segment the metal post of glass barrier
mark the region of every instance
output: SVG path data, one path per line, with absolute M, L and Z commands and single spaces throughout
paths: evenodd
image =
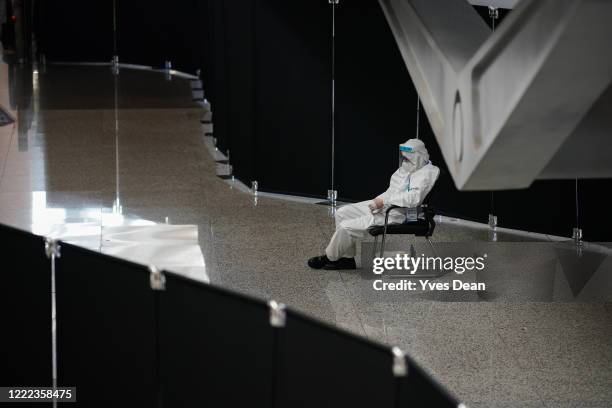
M 582 245 L 583 231 L 580 227 L 579 216 L 579 207 L 578 184 L 578 180 L 576 177 L 575 182 L 575 201 L 576 221 L 576 225 L 573 229 L 573 233 L 572 237 L 576 245 Z
M 115 146 L 115 153 L 116 191 L 116 195 L 112 210 L 114 214 L 122 214 L 122 207 L 120 197 L 120 159 L 119 155 L 120 153 L 119 148 L 120 138 L 118 110 L 118 95 L 119 77 L 115 75 L 114 80 L 114 124 Z M 100 226 L 103 228 L 103 225 Z M 101 241 L 102 243 L 102 236 Z
M 114 75 L 118 75 L 120 71 L 119 61 L 119 57 L 116 55 L 114 55 L 111 64 L 111 69 Z
M 418 94 L 418 89 L 417 91 L 417 100 L 416 119 L 416 139 L 420 139 L 419 129 L 420 127 L 420 98 Z
M 227 167 L 229 176 L 231 176 L 231 180 L 234 181 L 233 166 L 231 163 L 230 151 L 231 150 L 227 149 L 227 162 L 228 160 Z
M 328 205 L 334 208 L 337 204 L 338 192 L 335 185 L 335 17 L 336 7 L 339 3 L 339 0 L 328 0 L 328 4 L 331 4 L 332 20 L 331 43 L 331 187 L 327 191 L 327 197 L 326 201 L 316 203 L 322 205 Z M 334 212 L 332 209 L 332 215 Z
M 173 80 L 172 79 L 172 64 L 170 60 L 166 60 L 164 64 L 165 79 L 169 81 Z
M 254 180 L 251 183 L 251 189 L 253 200 L 253 205 L 256 206 L 257 206 L 258 200 L 258 181 Z
M 337 198 L 337 191 L 335 187 L 335 13 L 336 7 L 339 3 L 339 0 L 328 0 L 332 7 L 332 39 L 331 43 L 332 53 L 331 58 L 332 64 L 331 75 L 332 83 L 331 94 L 332 98 L 331 103 L 331 113 L 332 111 L 331 120 L 331 188 L 328 194 L 328 199 L 331 204 L 335 206 Z
M 115 75 L 119 73 L 119 60 L 117 42 L 117 7 L 116 0 L 113 0 L 113 53 L 112 66 L 112 70 Z
M 227 174 L 224 174 L 218 175 L 218 177 L 225 180 L 229 180 L 234 181 L 235 177 L 233 171 L 233 166 L 231 163 L 230 149 L 227 149 L 226 155 L 227 159 L 217 161 L 217 163 L 224 165 L 227 172 Z M 215 149 L 218 150 L 216 146 L 216 138 L 215 141 Z
M 495 214 L 494 199 L 494 191 L 491 191 L 490 198 L 490 209 L 488 217 L 488 223 L 490 230 L 490 235 L 491 241 L 497 241 L 497 232 L 498 218 Z M 488 7 L 489 12 L 489 16 L 491 20 L 492 31 L 495 33 L 496 21 L 499 17 L 499 12 L 498 8 L 493 6 Z
M 45 255 L 50 259 L 51 273 L 51 337 L 52 341 L 51 345 L 52 363 L 52 383 L 54 390 L 57 386 L 57 356 L 56 315 L 56 289 L 55 280 L 56 272 L 55 263 L 56 259 L 60 257 L 60 246 L 57 240 L 50 238 L 45 238 Z M 53 401 L 53 407 L 57 408 L 57 401 L 54 396 Z
M 495 31 L 496 25 L 496 21 L 499 17 L 499 10 L 498 8 L 493 6 L 490 6 L 488 7 L 489 11 L 489 16 L 491 19 L 492 26 L 492 30 Z

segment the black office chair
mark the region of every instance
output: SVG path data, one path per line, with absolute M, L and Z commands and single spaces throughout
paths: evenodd
M 388 220 L 390 212 L 397 209 L 405 208 L 407 207 L 392 206 L 386 210 L 384 225 L 376 225 L 368 228 L 368 233 L 375 238 L 372 257 L 375 258 L 378 247 L 378 239 L 382 234 L 382 240 L 379 252 L 379 257 L 383 257 L 385 248 L 386 238 L 387 234 L 400 235 L 412 235 L 416 237 L 425 237 L 435 255 L 438 255 L 430 239 L 434 232 L 436 225 L 435 219 L 436 211 L 429 203 L 435 189 L 435 184 L 426 198 L 427 202 L 417 207 L 417 219 L 413 221 L 407 221 L 403 223 L 397 223 L 389 224 Z M 411 277 L 438 277 L 442 275 L 437 273 L 435 274 L 415 274 Z
M 382 242 L 380 248 L 379 257 L 383 255 L 385 247 L 386 237 L 387 234 L 394 234 L 413 235 L 419 237 L 424 237 L 434 249 L 430 239 L 436 227 L 435 216 L 436 214 L 434 208 L 426 204 L 417 207 L 417 220 L 401 223 L 389 224 L 388 221 L 389 214 L 392 210 L 404 208 L 405 207 L 393 206 L 387 209 L 385 216 L 385 221 L 384 225 L 368 227 L 368 231 L 371 236 L 375 237 L 375 245 L 374 243 L 375 253 L 378 246 L 378 237 L 382 234 Z

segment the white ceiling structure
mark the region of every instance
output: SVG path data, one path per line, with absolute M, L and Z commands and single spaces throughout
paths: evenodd
M 469 0 L 470 3 L 474 5 L 485 6 L 490 6 L 502 8 L 511 9 L 515 7 L 520 0 Z
M 428 0 L 379 0 L 389 23 L 447 165 L 457 187 L 462 190 L 498 190 L 526 188 L 537 179 L 612 178 L 612 145 L 610 135 L 612 124 L 612 55 L 608 52 L 612 29 L 609 18 L 612 14 L 612 1 L 592 0 L 488 0 L 484 1 Z M 519 3 L 494 33 L 469 3 L 499 6 Z

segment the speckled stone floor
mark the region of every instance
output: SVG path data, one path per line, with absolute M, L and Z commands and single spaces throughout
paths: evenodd
M 559 251 L 574 251 L 572 244 L 556 243 L 544 237 L 499 232 L 494 244 L 488 230 L 450 221 L 439 223 L 434 240 L 440 252 L 448 242 L 466 243 L 466 251 L 487 250 L 498 262 L 490 273 L 478 276 L 464 274 L 464 280 L 487 280 L 487 292 L 460 294 L 421 292 L 412 294 L 378 293 L 371 289 L 375 276 L 366 269 L 340 272 L 310 270 L 305 263 L 307 257 L 322 253 L 333 230 L 333 218 L 328 207 L 260 195 L 255 206 L 253 196 L 216 176 L 217 165 L 210 152 L 210 141 L 203 135 L 209 128 L 200 124 L 204 109 L 191 101 L 190 81 L 181 79 L 165 80 L 163 74 L 124 70 L 115 78 L 106 67 L 51 67 L 36 74 L 24 67 L 9 71 L 4 65 L 4 89 L 0 103 L 11 108 L 17 123 L 0 128 L 0 222 L 43 234 L 59 236 L 66 240 L 139 261 L 160 263 L 198 279 L 264 298 L 274 299 L 357 334 L 402 347 L 470 407 L 612 407 L 612 350 L 611 259 L 586 250 L 596 263 L 586 274 L 563 265 Z M 389 248 L 414 244 L 419 252 L 423 243 L 406 237 L 392 237 Z

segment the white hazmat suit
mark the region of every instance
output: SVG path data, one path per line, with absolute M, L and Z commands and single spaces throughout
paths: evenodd
M 384 225 L 385 212 L 392 205 L 409 208 L 393 210 L 389 215 L 389 223 L 402 223 L 408 220 L 415 220 L 417 215 L 416 209 L 423 201 L 434 185 L 439 175 L 439 169 L 430 162 L 427 150 L 423 142 L 417 139 L 411 139 L 400 146 L 401 153 L 403 160 L 398 170 L 391 176 L 389 188 L 377 198 L 382 198 L 384 205 L 380 212 L 372 213 L 373 201 L 366 201 L 344 206 L 338 209 L 335 216 L 336 230 L 325 252 L 328 259 L 333 262 L 343 258 L 355 258 L 357 243 L 364 238 L 368 228 L 374 225 Z

